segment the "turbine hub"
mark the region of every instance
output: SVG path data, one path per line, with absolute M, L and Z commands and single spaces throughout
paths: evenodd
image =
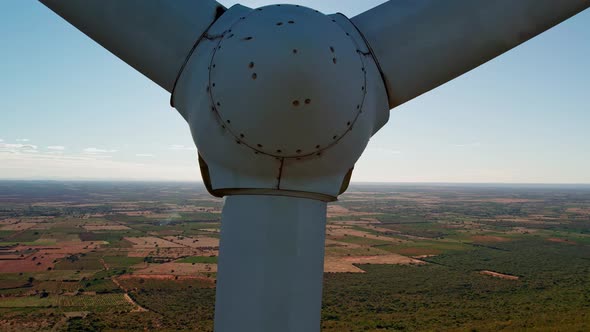
M 236 4 L 226 11 L 198 41 L 179 76 L 171 101 L 189 124 L 198 149 L 202 177 L 209 191 L 215 196 L 244 195 L 279 195 L 331 201 L 346 189 L 354 166 L 373 134 L 388 121 L 387 93 L 378 67 L 363 37 L 349 19 L 339 14 L 327 16 L 317 11 L 300 6 L 278 5 L 253 9 Z
M 309 8 L 291 5 L 275 5 L 257 9 L 240 18 L 224 34 L 215 48 L 209 68 L 209 93 L 212 104 L 219 119 L 240 144 L 244 144 L 257 152 L 283 158 L 295 158 L 316 154 L 334 145 L 352 129 L 363 108 L 367 87 L 363 57 L 350 35 L 332 18 Z

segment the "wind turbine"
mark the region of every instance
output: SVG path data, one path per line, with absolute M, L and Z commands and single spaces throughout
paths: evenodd
M 189 123 L 198 150 L 202 177 L 210 194 L 227 198 L 223 209 L 215 321 L 215 331 L 318 331 L 320 325 L 326 206 L 346 190 L 355 164 L 372 136 L 388 121 L 390 110 L 490 60 L 589 7 L 589 0 L 506 0 L 484 1 L 462 0 L 392 0 L 351 19 L 341 14 L 327 15 L 305 7 L 293 5 L 276 5 L 253 9 L 238 4 L 228 9 L 213 0 L 40 0 L 48 7 L 117 56 L 171 93 L 171 103 Z

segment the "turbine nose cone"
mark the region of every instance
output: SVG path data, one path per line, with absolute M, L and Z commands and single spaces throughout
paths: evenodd
M 362 55 L 346 32 L 330 18 L 319 12 L 305 7 L 288 5 L 276 5 L 257 9 L 237 21 L 219 41 L 211 60 L 209 80 L 209 92 L 215 112 L 238 141 L 262 153 L 280 157 L 297 157 L 316 153 L 334 144 L 351 130 L 358 116 L 362 112 L 366 89 L 365 68 Z

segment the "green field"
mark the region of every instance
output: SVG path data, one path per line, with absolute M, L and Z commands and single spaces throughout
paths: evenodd
M 192 256 L 194 257 L 189 257 L 181 259 L 176 262 L 181 263 L 195 263 L 212 264 L 216 264 L 217 262 L 217 258 L 216 256 L 212 257 L 196 256 Z
M 126 268 L 142 262 L 144 259 L 140 257 L 115 256 L 104 256 L 103 259 L 106 264 L 111 267 L 116 268 Z
M 0 308 L 22 308 L 39 307 L 43 307 L 56 306 L 58 303 L 58 297 L 47 297 L 43 298 L 37 297 L 27 296 L 25 297 L 16 297 L 0 298 Z

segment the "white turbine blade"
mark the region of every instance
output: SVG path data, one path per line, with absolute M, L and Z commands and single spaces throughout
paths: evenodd
M 364 35 L 371 47 L 381 67 L 389 94 L 391 109 L 445 83 L 469 71 L 541 33 L 580 12 L 590 6 L 590 0 L 501 0 L 485 1 L 463 0 L 393 0 L 388 2 L 351 19 Z
M 165 89 L 171 92 L 179 72 L 194 45 L 225 8 L 213 0 L 74 0 L 39 0 L 45 5 L 108 50 Z

